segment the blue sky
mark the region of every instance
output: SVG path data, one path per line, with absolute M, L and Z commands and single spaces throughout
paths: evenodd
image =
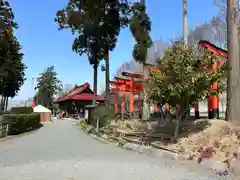
M 24 62 L 27 66 L 26 75 L 27 80 L 16 98 L 14 99 L 23 100 L 33 95 L 32 78 L 38 76 L 38 74 L 51 65 L 55 65 L 57 71 L 60 79 L 65 84 L 82 84 L 87 81 L 92 85 L 93 79 L 93 69 L 89 64 L 86 56 L 81 57 L 73 52 L 71 48 L 73 37 L 70 31 L 58 31 L 58 25 L 53 21 L 57 10 L 64 8 L 68 1 L 69 0 L 40 0 L 36 1 L 30 0 L 10 0 L 10 5 L 12 6 L 15 16 L 20 28 L 17 30 L 16 34 L 23 48 L 24 58 Z M 152 30 L 151 34 L 153 39 L 156 40 L 160 39 L 167 40 L 181 35 L 182 31 L 182 0 L 147 0 L 147 10 L 152 21 Z M 188 27 L 189 29 L 209 20 L 213 16 L 217 13 L 217 8 L 214 7 L 213 0 L 188 0 Z M 114 74 L 115 70 L 125 61 L 131 60 L 132 50 L 134 42 L 128 27 L 120 33 L 116 48 L 110 55 L 110 75 Z M 99 70 L 98 84 L 100 88 L 104 83 L 105 77 L 103 72 Z

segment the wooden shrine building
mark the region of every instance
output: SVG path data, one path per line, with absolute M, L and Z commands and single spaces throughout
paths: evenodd
M 85 84 L 78 86 L 74 87 L 71 91 L 62 97 L 59 98 L 54 101 L 55 104 L 56 102 L 59 106 L 59 109 L 62 110 L 66 111 L 70 114 L 75 114 L 77 109 L 77 112 L 82 112 L 85 106 L 88 105 L 92 104 L 92 101 L 94 93 L 91 89 L 89 83 L 85 83 Z M 103 96 L 99 96 L 98 94 L 97 98 L 97 102 L 100 103 L 104 103 L 105 97 Z

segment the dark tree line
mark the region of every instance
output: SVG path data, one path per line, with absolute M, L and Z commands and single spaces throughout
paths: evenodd
M 38 78 L 37 79 L 37 84 L 35 88 L 36 91 L 37 89 L 37 92 L 34 98 L 34 101 L 38 104 L 40 104 L 50 109 L 54 109 L 53 100 L 54 96 L 58 94 L 62 89 L 62 85 L 60 80 L 58 79 L 56 71 L 54 66 L 49 66 L 44 72 L 40 73 Z
M 6 111 L 8 103 L 8 97 L 12 98 L 15 97 L 23 84 L 25 79 L 25 74 L 24 72 L 26 68 L 22 61 L 23 57 L 23 53 L 21 51 L 21 46 L 14 34 L 15 30 L 18 28 L 18 24 L 16 22 L 14 18 L 14 14 L 7 0 L 0 0 L 0 79 L 1 109 Z

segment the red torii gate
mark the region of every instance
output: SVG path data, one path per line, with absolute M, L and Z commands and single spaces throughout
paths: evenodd
M 121 114 L 123 111 L 124 106 L 125 94 L 126 88 L 126 84 L 118 82 L 112 81 L 110 81 L 110 85 L 113 86 L 115 86 L 115 88 L 112 88 L 111 91 L 113 93 L 117 93 L 122 92 L 123 93 L 122 95 L 121 110 Z M 114 98 L 115 113 L 118 113 L 118 98 L 117 94 L 116 94 Z
M 131 80 L 115 77 L 115 80 L 117 81 L 110 81 L 111 86 L 112 86 L 116 87 L 111 89 L 111 90 L 113 93 L 117 93 L 122 92 L 121 111 L 122 116 L 124 112 L 125 92 L 130 92 L 130 114 L 134 112 L 134 93 L 139 92 L 143 90 L 141 83 L 139 83 L 133 80 Z M 115 95 L 115 103 L 114 101 L 115 109 L 116 114 L 118 111 L 118 97 L 119 96 Z
M 136 81 L 132 78 L 130 79 L 132 80 L 129 80 L 121 78 L 115 77 L 116 81 L 119 82 L 126 84 L 126 89 L 129 93 L 130 91 L 130 113 L 133 113 L 134 111 L 134 94 L 137 92 L 141 92 L 143 89 L 143 87 L 141 83 Z M 128 75 L 130 75 L 129 73 Z
M 122 115 L 124 112 L 125 92 L 130 92 L 130 114 L 134 112 L 134 94 L 137 92 L 142 92 L 144 88 L 142 84 L 143 74 L 141 73 L 136 73 L 122 72 L 122 76 L 129 78 L 130 79 L 127 79 L 116 77 L 115 78 L 116 81 L 111 81 L 110 84 L 116 88 L 112 88 L 112 92 L 119 93 L 117 92 L 122 92 L 122 96 L 121 111 Z M 149 70 L 152 71 L 159 72 L 160 70 L 150 64 L 146 64 L 149 66 Z M 117 114 L 118 110 L 118 98 L 119 97 L 115 96 L 115 111 Z M 167 110 L 168 108 L 168 104 L 166 104 L 165 106 Z M 139 105 L 142 106 L 142 105 L 143 104 Z M 139 109 L 141 109 L 140 107 Z
M 209 119 L 211 119 L 215 118 L 219 116 L 219 103 L 218 96 L 216 95 L 212 96 L 211 95 L 208 99 L 208 115 Z M 205 48 L 209 51 L 222 57 L 227 58 L 228 58 L 228 51 L 218 47 L 215 45 L 209 42 L 210 41 L 201 40 L 200 42 L 199 40 L 199 45 L 204 48 Z M 210 70 L 214 71 L 215 69 L 216 71 L 217 66 L 220 65 L 224 64 L 224 62 L 222 61 L 218 61 L 218 62 L 211 65 Z M 218 83 L 217 81 L 212 85 L 211 90 L 216 90 L 218 87 Z M 195 115 L 198 110 L 199 113 L 198 107 L 199 109 L 198 104 L 196 104 L 195 109 Z
M 199 40 L 199 45 L 204 48 L 206 48 L 206 49 L 214 54 L 216 54 L 223 57 L 228 58 L 228 51 L 223 49 L 219 47 L 218 47 L 210 42 L 205 40 L 201 40 L 200 42 Z

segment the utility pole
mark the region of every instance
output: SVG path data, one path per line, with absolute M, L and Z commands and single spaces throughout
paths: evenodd
M 188 46 L 188 35 L 187 20 L 187 0 L 184 0 L 182 1 L 183 5 L 183 39 L 184 47 L 187 48 Z M 188 112 L 189 116 L 190 114 L 190 109 Z
M 238 37 L 237 22 L 236 17 L 237 19 L 238 7 L 237 0 L 227 0 L 227 31 L 228 53 L 228 69 L 227 74 L 228 72 L 227 83 L 227 120 L 230 121 L 232 128 L 240 130 L 240 110 L 239 112 L 238 108 L 240 105 L 240 92 L 239 94 L 240 88 L 240 69 L 239 54 L 238 50 L 239 42 Z
M 188 37 L 187 26 L 187 0 L 183 0 L 183 34 L 184 46 L 187 47 L 188 42 L 187 35 Z
M 31 86 L 32 84 L 31 90 L 33 94 L 34 97 L 34 90 L 35 86 L 34 88 L 35 84 L 35 78 L 36 77 L 32 76 L 32 82 Z

